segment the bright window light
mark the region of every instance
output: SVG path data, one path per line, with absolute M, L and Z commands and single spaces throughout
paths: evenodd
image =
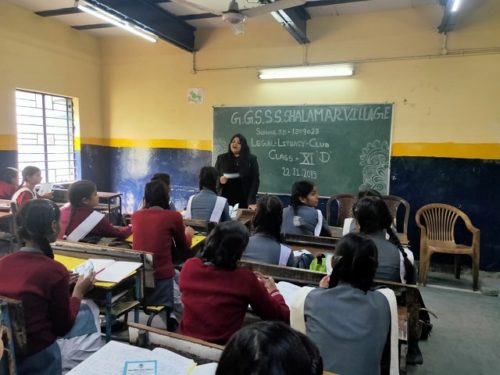
M 84 12 L 94 16 L 112 24 L 144 39 L 150 42 L 157 43 L 157 37 L 153 34 L 114 15 L 109 13 L 104 10 L 86 2 L 82 0 L 78 0 L 76 3 L 77 7 Z
M 317 65 L 309 66 L 291 67 L 275 68 L 259 69 L 259 79 L 283 79 L 306 78 L 340 77 L 349 76 L 354 75 L 354 67 L 350 64 L 332 64 L 328 65 Z

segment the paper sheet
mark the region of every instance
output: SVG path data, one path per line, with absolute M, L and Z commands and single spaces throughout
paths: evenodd
M 95 226 L 100 222 L 105 215 L 97 211 L 93 211 L 84 221 L 67 236 L 67 240 L 76 242 L 85 237 L 89 233 L 90 233 Z
M 136 262 L 128 262 L 118 261 L 108 266 L 103 270 L 99 272 L 99 268 L 94 265 L 96 272 L 96 280 L 101 281 L 114 282 L 118 282 L 124 279 L 131 273 L 142 266 L 142 263 Z
M 43 183 L 41 184 L 40 185 L 37 194 L 40 196 L 42 196 L 51 192 L 53 187 L 53 184 L 51 183 Z
M 192 375 L 215 375 L 217 367 L 217 363 L 207 363 L 209 364 L 200 365 L 194 368 L 194 370 L 189 374 Z
M 282 281 L 276 284 L 277 287 L 284 299 L 286 304 L 290 307 L 292 302 L 294 299 L 297 293 L 301 288 L 300 286 L 288 282 Z
M 126 362 L 156 360 L 157 362 L 157 374 L 180 375 L 188 375 L 187 361 L 190 361 L 190 366 L 194 366 L 194 361 L 178 355 L 165 349 L 151 351 L 146 349 L 114 341 L 110 341 L 97 352 L 92 355 L 68 373 L 68 375 L 87 375 L 91 374 L 108 375 L 118 375 L 123 374 Z

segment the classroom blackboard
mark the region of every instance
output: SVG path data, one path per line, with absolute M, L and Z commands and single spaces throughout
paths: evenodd
M 289 194 L 292 184 L 296 181 L 305 179 L 314 182 L 322 196 L 355 192 L 363 188 L 373 188 L 385 194 L 388 192 L 391 129 L 393 104 L 355 104 L 349 105 L 260 106 L 256 107 L 214 107 L 213 162 L 218 155 L 227 151 L 231 136 L 239 132 L 246 137 L 252 154 L 257 156 L 260 168 L 260 185 L 259 192 L 282 194 Z

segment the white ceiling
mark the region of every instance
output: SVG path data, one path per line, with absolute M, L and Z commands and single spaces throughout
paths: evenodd
M 430 4 L 435 4 L 439 0 L 367 0 L 335 5 L 321 6 L 312 6 L 305 8 L 312 18 L 326 16 L 334 16 L 358 13 L 362 13 L 384 11 L 396 9 L 417 7 Z M 7 0 L 17 5 L 35 12 L 59 9 L 64 8 L 72 8 L 75 4 L 75 0 Z M 76 13 L 49 17 L 71 26 L 76 26 L 98 24 L 104 23 L 101 20 L 84 13 Z M 208 12 L 187 5 L 179 4 L 177 0 L 173 0 L 169 2 L 158 3 L 159 6 L 172 13 L 179 16 L 198 14 Z M 227 10 L 229 0 L 188 0 L 189 2 L 197 4 L 202 8 L 213 9 L 215 14 Z M 227 27 L 227 24 L 218 17 L 193 20 L 187 20 L 188 23 L 197 28 L 204 28 Z M 105 37 L 117 35 L 128 35 L 128 33 L 115 27 L 96 29 L 82 31 L 100 37 Z M 241 9 L 249 8 L 259 6 L 257 0 L 237 0 Z M 271 15 L 251 18 L 246 22 L 257 22 L 260 20 L 270 19 Z

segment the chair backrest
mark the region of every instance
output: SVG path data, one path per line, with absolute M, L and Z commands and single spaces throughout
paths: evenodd
M 455 225 L 459 217 L 467 224 L 472 225 L 468 216 L 462 211 L 454 206 L 438 203 L 432 203 L 421 207 L 417 212 L 415 218 L 417 225 L 422 228 L 424 226 L 426 230 L 427 239 L 434 241 L 446 242 L 451 244 L 455 244 L 454 235 Z
M 6 347 L 12 351 L 16 355 L 26 355 L 28 350 L 27 343 L 27 337 L 25 327 L 24 313 L 21 301 L 16 300 L 2 296 L 0 296 L 0 326 L 4 326 L 8 332 L 7 336 L 8 340 Z M 11 358 L 10 360 L 15 360 L 15 358 Z
M 352 194 L 338 194 L 330 197 L 327 203 L 326 208 L 326 216 L 328 225 L 343 226 L 344 219 L 353 217 L 353 207 L 357 200 L 357 196 Z M 336 216 L 335 218 L 332 212 L 332 205 L 335 201 L 336 205 Z
M 387 195 L 382 197 L 384 201 L 388 207 L 391 214 L 394 220 L 394 224 L 398 232 L 408 234 L 408 225 L 410 210 L 410 206 L 408 202 L 404 199 L 398 196 L 392 195 Z M 398 220 L 398 211 L 402 205 L 403 209 L 403 221 Z

